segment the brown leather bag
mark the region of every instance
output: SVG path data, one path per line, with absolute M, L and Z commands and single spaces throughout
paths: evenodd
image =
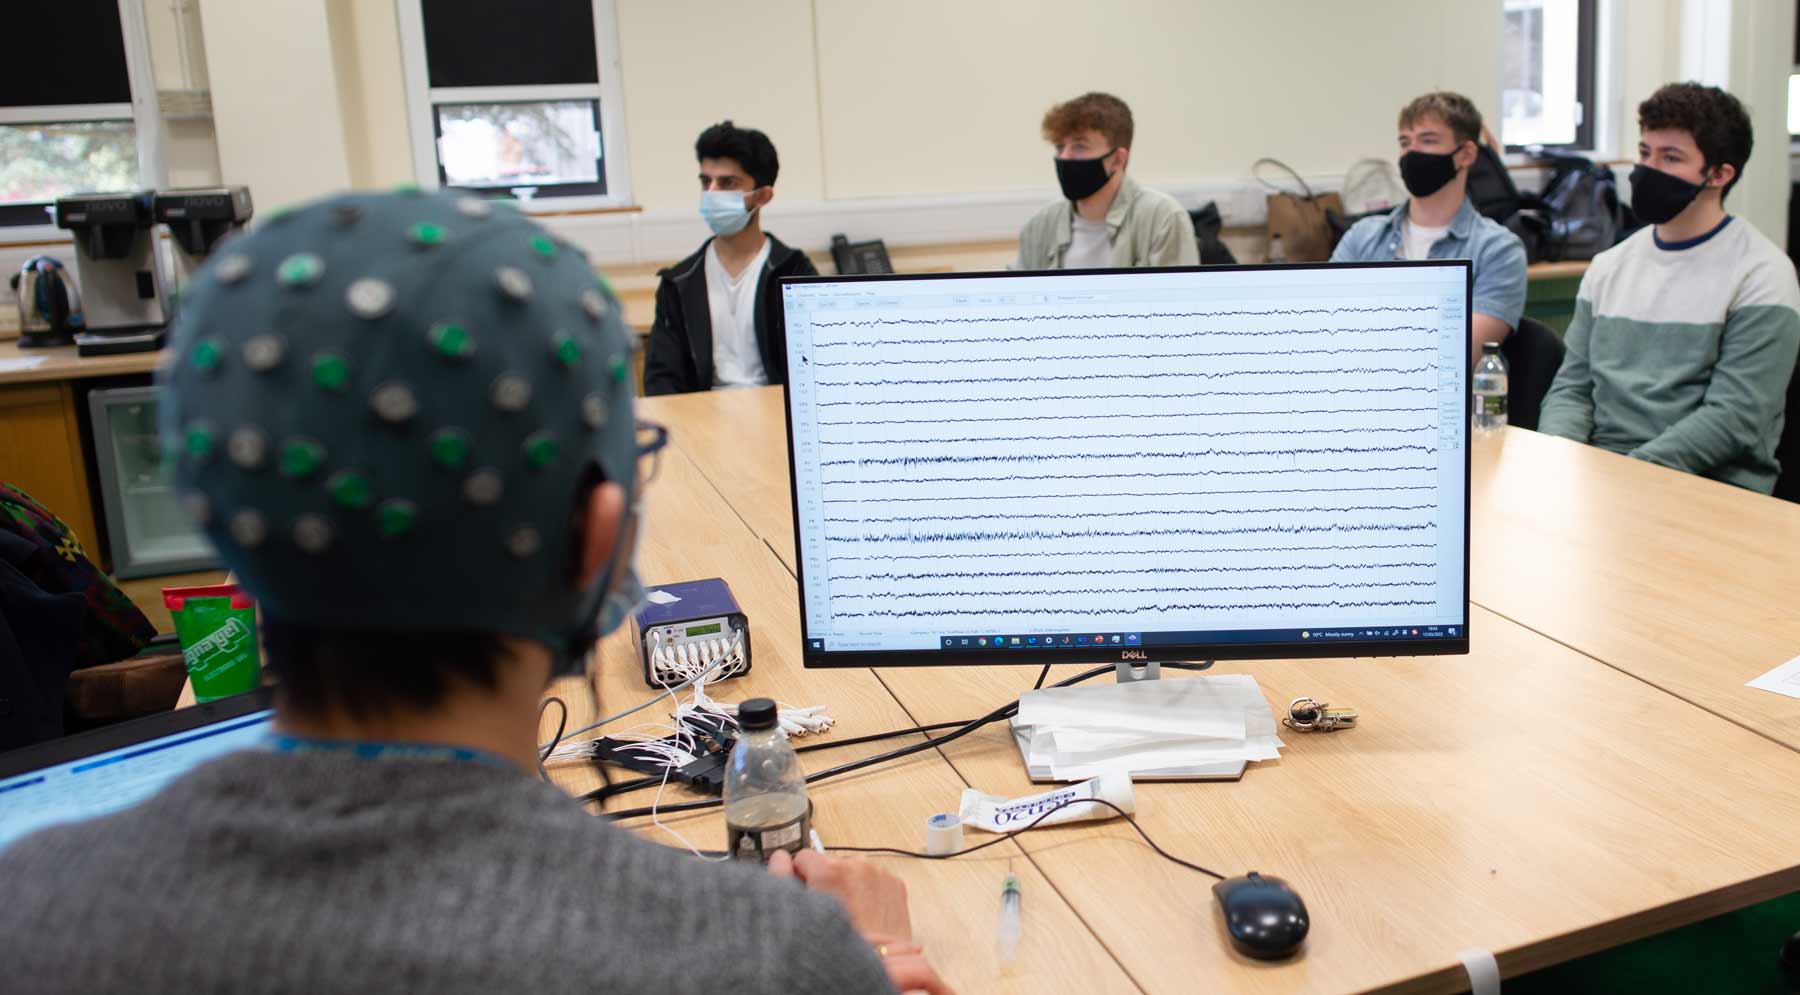
M 1287 262 L 1317 262 L 1329 259 L 1332 246 L 1331 230 L 1326 211 L 1344 214 L 1340 196 L 1334 192 L 1315 194 L 1295 170 L 1278 160 L 1263 157 L 1253 165 L 1253 175 L 1272 191 L 1267 197 L 1267 232 L 1270 237 L 1280 236 Z M 1261 176 L 1259 170 L 1266 165 L 1285 171 L 1299 190 L 1299 194 L 1290 192 Z

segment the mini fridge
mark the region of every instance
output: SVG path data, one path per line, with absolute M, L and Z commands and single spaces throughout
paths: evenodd
M 159 386 L 140 386 L 96 389 L 87 394 L 93 452 L 99 485 L 107 547 L 115 578 L 126 579 L 222 568 L 214 549 L 180 504 L 169 469 L 165 466 L 156 424 Z

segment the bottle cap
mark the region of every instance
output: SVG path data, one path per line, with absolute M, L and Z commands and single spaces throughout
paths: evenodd
M 1501 347 L 1499 343 L 1489 342 L 1483 343 L 1483 353 L 1498 353 Z
M 738 721 L 741 728 L 747 731 L 753 731 L 776 727 L 778 708 L 774 701 L 767 698 L 753 698 L 740 703 L 737 711 Z

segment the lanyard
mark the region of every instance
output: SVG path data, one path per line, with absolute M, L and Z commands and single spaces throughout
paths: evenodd
M 382 757 L 428 758 L 483 763 L 510 769 L 513 765 L 498 756 L 482 750 L 447 745 L 324 739 L 272 733 L 265 738 L 265 746 L 278 752 L 289 753 L 345 753 L 360 759 L 372 759 Z

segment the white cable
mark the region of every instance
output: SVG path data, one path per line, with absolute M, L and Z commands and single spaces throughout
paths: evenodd
M 679 684 L 668 687 L 656 695 L 639 704 L 620 712 L 595 721 L 572 731 L 566 732 L 562 738 L 568 740 L 638 712 L 694 684 L 716 668 L 716 666 L 702 671 Z M 540 744 L 540 751 L 550 744 Z

